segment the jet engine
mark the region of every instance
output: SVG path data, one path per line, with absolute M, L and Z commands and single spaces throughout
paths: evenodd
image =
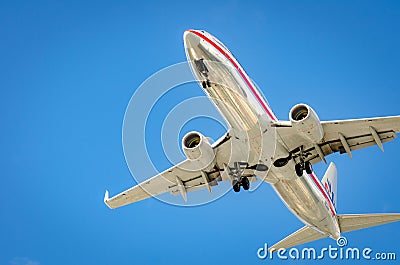
M 289 117 L 293 128 L 295 128 L 299 133 L 301 135 L 309 140 L 314 143 L 319 143 L 324 137 L 324 133 L 322 125 L 315 111 L 309 106 L 305 104 L 297 104 L 290 110 Z
M 197 161 L 202 168 L 201 169 L 214 167 L 215 163 L 215 154 L 213 149 L 209 141 L 205 136 L 198 132 L 194 131 L 188 133 L 183 137 L 182 142 L 182 147 L 183 151 L 189 160 Z

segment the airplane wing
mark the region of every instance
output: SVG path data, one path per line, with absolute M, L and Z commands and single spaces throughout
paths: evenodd
M 391 141 L 397 137 L 396 133 L 400 133 L 400 116 L 389 117 L 362 119 L 341 120 L 333 121 L 323 121 L 321 122 L 325 135 L 323 141 L 317 145 L 299 135 L 296 130 L 292 127 L 290 122 L 279 122 L 276 126 L 277 132 L 288 149 L 290 151 L 294 150 L 300 146 L 304 146 L 304 152 L 307 156 L 307 160 L 314 164 L 325 160 L 325 156 L 337 152 L 346 153 L 352 158 L 352 151 L 374 145 L 378 145 L 383 152 L 382 143 Z
M 197 170 L 199 167 L 197 163 L 187 159 L 180 163 L 137 185 L 111 198 L 108 195 L 108 191 L 106 191 L 104 198 L 105 204 L 110 208 L 117 208 L 132 203 L 168 192 L 174 195 L 181 195 L 186 202 L 187 192 L 190 192 L 207 188 L 211 192 L 211 187 L 218 185 L 218 182 L 231 179 L 226 174 L 222 174 L 223 170 L 223 164 L 228 164 L 231 148 L 231 137 L 229 133 L 222 137 L 216 142 L 212 146 L 215 151 L 217 162 L 215 168 L 206 172 Z M 253 171 L 245 169 L 243 176 L 248 176 L 249 181 L 256 181 L 256 178 L 250 173 Z
M 188 159 L 180 163 L 137 185 L 109 199 L 107 190 L 104 201 L 107 206 L 111 208 L 116 208 L 154 196 L 156 196 L 168 192 L 173 193 L 171 194 L 182 192 L 182 195 L 186 201 L 186 192 L 201 188 L 205 183 L 202 179 L 202 173 L 188 170 L 191 161 Z

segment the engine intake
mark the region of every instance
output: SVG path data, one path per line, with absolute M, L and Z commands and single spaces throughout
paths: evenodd
M 201 169 L 214 167 L 215 163 L 215 154 L 213 149 L 207 138 L 199 132 L 193 131 L 188 133 L 183 137 L 182 142 L 182 147 L 183 151 L 189 160 L 196 161 L 198 162 Z
M 298 104 L 293 107 L 289 113 L 289 117 L 293 127 L 299 132 L 299 134 L 303 136 L 308 139 L 314 143 L 318 143 L 322 141 L 324 137 L 324 133 L 322 125 L 318 116 L 314 110 L 309 106 L 305 104 Z

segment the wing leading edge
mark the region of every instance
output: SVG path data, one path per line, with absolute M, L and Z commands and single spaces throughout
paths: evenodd
M 211 192 L 211 186 L 218 185 L 218 182 L 223 180 L 218 169 L 217 168 L 209 172 L 190 170 L 193 166 L 191 160 L 186 160 L 182 162 L 131 188 L 118 194 L 111 198 L 108 198 L 108 191 L 106 191 L 104 202 L 110 208 L 116 208 L 139 201 L 168 192 L 174 195 L 181 195 L 185 201 L 187 197 L 186 193 L 207 188 Z

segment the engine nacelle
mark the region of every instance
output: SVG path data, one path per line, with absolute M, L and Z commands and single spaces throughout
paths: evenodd
M 209 141 L 205 136 L 198 132 L 193 131 L 188 133 L 183 137 L 182 141 L 182 145 L 183 151 L 189 160 L 196 161 L 198 162 L 201 169 L 214 167 L 215 163 L 215 154 L 213 149 Z
M 315 111 L 309 106 L 305 104 L 297 104 L 290 110 L 289 117 L 292 125 L 300 134 L 308 139 L 314 143 L 319 143 L 324 137 L 324 133 L 322 125 Z

